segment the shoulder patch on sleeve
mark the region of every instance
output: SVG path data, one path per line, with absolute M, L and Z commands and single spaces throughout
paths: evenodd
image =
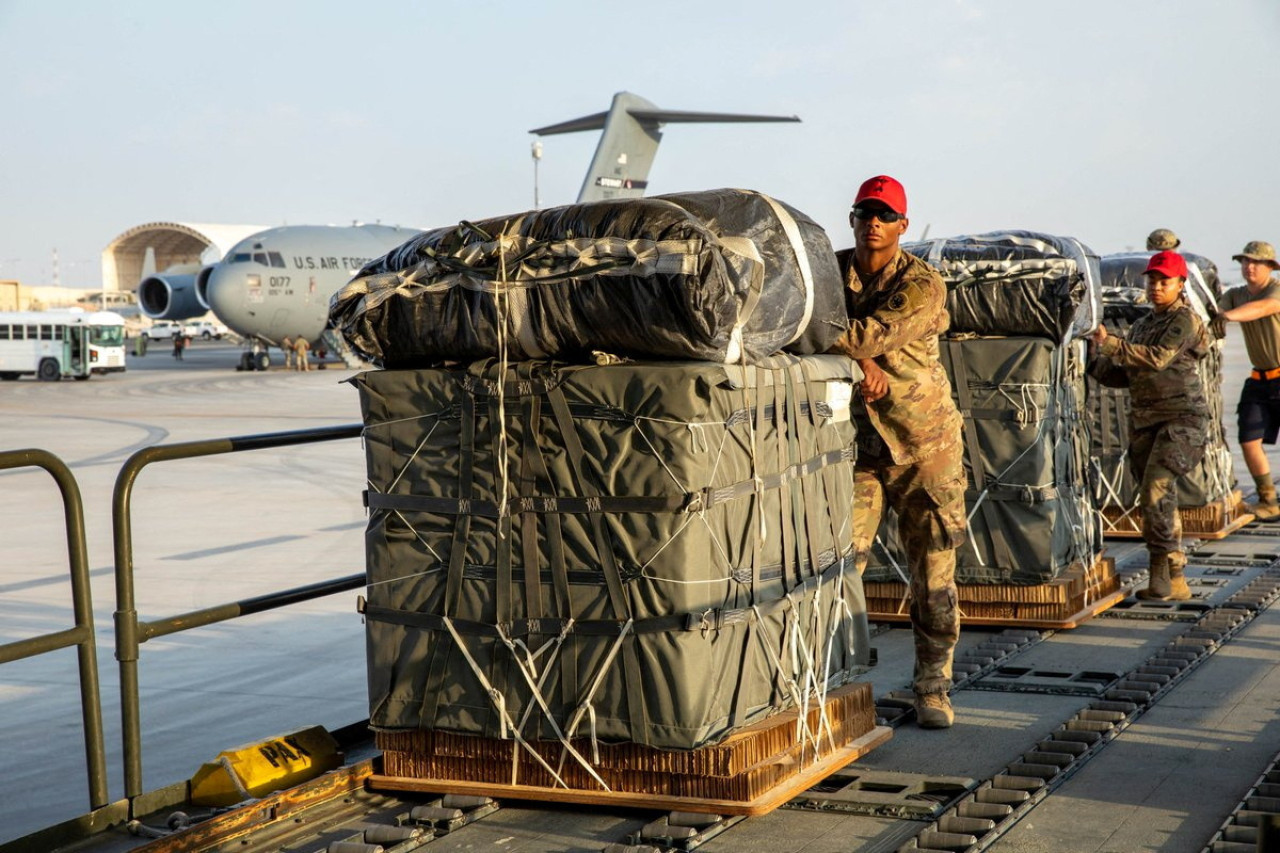
M 907 307 L 909 301 L 906 293 L 899 292 L 892 295 L 887 302 L 888 307 L 892 310 L 896 311 L 900 311 Z

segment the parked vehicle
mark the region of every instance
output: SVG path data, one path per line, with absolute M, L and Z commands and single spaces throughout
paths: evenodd
M 176 321 L 170 320 L 157 320 L 149 327 L 143 333 L 152 340 L 157 340 L 168 339 L 174 337 L 184 330 L 182 324 Z
M 184 324 L 184 333 L 193 338 L 199 337 L 203 340 L 220 340 L 229 333 L 228 327 L 220 322 L 209 320 L 198 320 Z
M 113 312 L 85 312 L 75 309 L 70 311 L 0 312 L 0 380 L 14 380 L 23 375 L 34 375 L 42 381 L 56 381 L 66 376 L 85 381 L 90 375 L 125 371 L 123 317 Z

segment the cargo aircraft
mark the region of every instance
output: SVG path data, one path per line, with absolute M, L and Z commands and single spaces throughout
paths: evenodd
M 194 278 L 195 296 L 202 311 L 211 309 L 223 323 L 244 337 L 249 347 L 241 356 L 240 369 L 265 370 L 270 364 L 269 347 L 278 346 L 285 336 L 302 336 L 318 348 L 339 350 L 340 344 L 333 335 L 325 335 L 330 297 L 366 263 L 421 233 L 418 229 L 367 224 L 344 227 L 299 225 L 274 228 L 253 234 L 233 246 L 219 262 L 199 269 Z M 664 110 L 629 92 L 616 93 L 609 110 L 529 131 L 537 137 L 599 129 L 603 132 L 576 201 L 581 202 L 644 196 L 648 176 L 666 123 L 799 122 L 797 117 Z

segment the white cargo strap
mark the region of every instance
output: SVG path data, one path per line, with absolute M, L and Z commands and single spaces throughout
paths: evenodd
M 415 448 L 413 452 L 401 467 L 395 478 L 387 486 L 387 492 L 391 492 L 417 457 L 423 448 L 432 437 L 436 429 L 440 424 L 440 420 L 437 419 L 431 426 L 422 440 Z
M 936 269 L 941 269 L 943 259 L 942 255 L 946 242 L 946 238 L 937 238 L 929 242 L 929 247 L 927 255 L 927 262 Z
M 577 621 L 570 616 L 565 622 L 559 634 L 555 637 L 548 640 L 536 651 L 531 651 L 526 643 L 522 640 L 515 640 L 513 644 L 524 652 L 531 672 L 537 673 L 537 660 L 542 654 L 550 649 L 552 651 L 538 679 L 538 690 L 542 689 L 548 675 L 551 671 L 565 640 L 572 631 Z M 535 706 L 531 704 L 527 707 L 519 722 L 520 728 L 523 729 L 532 713 Z
M 807 740 L 818 748 L 818 739 L 808 730 L 807 717 L 807 691 L 802 688 L 794 675 L 800 668 L 795 653 L 795 643 L 788 643 L 791 650 L 791 662 L 790 673 L 775 649 L 765 639 L 765 631 L 754 631 L 761 645 L 767 652 L 774 666 L 776 674 L 781 678 L 798 711 L 796 723 L 796 741 L 803 743 Z M 784 636 L 790 632 L 793 640 L 798 619 L 794 618 L 795 612 L 794 607 L 782 616 L 790 626 L 783 629 Z M 758 624 L 763 624 L 764 619 L 757 606 L 752 604 L 752 609 Z
M 731 332 L 724 359 L 724 363 L 736 363 L 744 360 L 743 330 L 754 312 L 762 295 L 765 271 L 762 257 L 754 241 L 744 237 L 729 236 L 719 238 L 718 242 L 721 247 L 750 261 L 751 274 L 746 300 L 739 310 Z
M 798 736 L 806 736 L 811 742 L 816 752 L 822 750 L 819 740 L 824 730 L 833 743 L 833 736 L 826 714 L 820 713 L 818 733 L 811 732 L 808 727 L 807 718 L 812 699 L 816 698 L 820 710 L 824 707 L 826 695 L 825 682 L 820 683 L 814 668 L 814 661 L 804 640 L 804 633 L 800 627 L 800 621 L 797 617 L 792 623 L 791 629 L 793 641 L 793 648 L 798 650 L 800 659 L 804 661 L 801 677 L 803 681 L 802 700 L 799 706 L 800 712 L 798 722 L 803 721 L 802 731 L 798 731 Z M 820 581 L 816 589 L 814 608 L 816 612 L 822 585 Z
M 627 619 L 600 666 L 589 690 L 565 729 L 565 738 L 570 739 L 575 735 L 584 715 L 590 715 L 590 732 L 593 760 L 598 763 L 599 759 L 596 735 L 596 719 L 592 699 L 603 682 L 605 676 L 623 645 L 623 642 L 632 629 L 634 620 Z M 560 765 L 563 766 L 563 754 Z
M 794 219 L 786 209 L 770 196 L 760 193 L 760 197 L 768 203 L 776 215 L 795 254 L 800 271 L 805 297 L 803 314 L 797 325 L 796 332 L 787 344 L 793 343 L 800 338 L 807 329 L 813 313 L 814 295 L 814 284 L 811 266 L 802 236 Z
M 1194 264 L 1188 264 L 1189 277 L 1195 282 L 1195 287 L 1185 289 L 1193 308 L 1206 321 L 1218 312 L 1218 306 L 1216 298 L 1208 286 L 1199 268 Z
M 498 712 L 500 720 L 500 737 L 505 740 L 509 729 L 513 739 L 534 758 L 537 763 L 550 773 L 560 787 L 569 787 L 555 770 L 523 738 L 508 714 L 503 695 L 493 687 L 469 651 L 448 617 L 444 617 L 443 621 L 455 643 Z M 513 752 L 512 784 L 518 784 L 516 756 Z
M 512 653 L 519 671 L 524 679 L 533 699 L 542 710 L 551 728 L 567 753 L 571 755 L 596 781 L 606 791 L 610 791 L 609 787 L 595 771 L 591 765 L 572 745 L 555 720 L 555 716 L 541 692 L 542 682 L 536 682 L 521 660 L 515 645 L 502 625 L 497 625 L 497 630 L 500 638 Z M 550 666 L 543 673 L 549 672 Z M 559 639 L 563 639 L 563 633 Z

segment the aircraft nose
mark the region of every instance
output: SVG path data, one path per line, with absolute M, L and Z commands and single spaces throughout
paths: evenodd
M 225 324 L 239 334 L 247 335 L 247 326 L 255 313 L 252 298 L 254 292 L 261 292 L 261 275 L 231 269 L 225 264 L 217 264 L 209 269 L 204 279 L 204 296 L 216 316 Z

